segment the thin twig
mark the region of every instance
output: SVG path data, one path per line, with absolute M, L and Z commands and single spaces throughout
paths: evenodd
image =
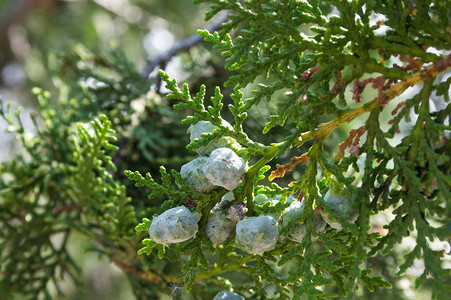
M 155 68 L 165 66 L 174 56 L 180 52 L 188 50 L 194 46 L 202 42 L 204 38 L 195 33 L 189 37 L 178 42 L 171 48 L 166 52 L 154 58 L 155 59 L 148 60 L 145 69 L 141 75 L 144 78 L 148 78 Z M 229 11 L 226 11 L 217 21 L 210 25 L 207 29 L 210 32 L 218 31 L 221 27 L 221 24 L 229 20 L 228 15 Z
M 171 282 L 176 280 L 176 278 L 171 278 L 174 276 L 167 276 L 165 277 L 160 274 L 155 273 L 157 272 L 147 271 L 147 272 L 140 269 L 134 266 L 133 267 L 133 263 L 126 261 L 125 262 L 119 259 L 115 258 L 116 259 L 113 259 L 114 264 L 118 267 L 126 274 L 134 274 L 144 280 L 152 283 L 155 285 L 163 285 L 161 284 L 169 285 Z
M 339 127 L 344 123 L 348 123 L 359 116 L 369 112 L 379 106 L 380 106 L 379 97 L 377 97 L 369 102 L 348 112 L 333 120 L 319 125 L 316 130 L 302 133 L 296 146 L 298 147 L 307 141 L 315 139 L 324 139 L 328 137 L 333 130 Z M 412 74 L 403 80 L 395 84 L 390 88 L 384 92 L 387 103 L 404 92 L 408 88 L 424 82 L 451 68 L 451 55 L 445 57 L 441 57 L 435 64 L 427 67 L 422 70 Z

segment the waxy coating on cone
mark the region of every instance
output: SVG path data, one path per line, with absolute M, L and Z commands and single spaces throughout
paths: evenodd
M 227 218 L 223 209 L 217 206 L 211 211 L 211 212 L 207 222 L 205 231 L 207 236 L 212 242 L 214 247 L 221 245 L 227 240 L 232 232 L 235 228 L 236 224 L 237 223 Z
M 236 224 L 236 237 L 235 242 L 237 246 L 244 249 L 248 253 L 261 255 L 265 252 L 274 249 L 279 236 L 277 222 L 272 216 L 260 216 L 256 217 L 245 218 Z
M 193 190 L 199 193 L 208 193 L 213 190 L 217 188 L 217 186 L 211 183 L 205 176 L 202 169 L 209 157 L 204 156 L 200 156 L 187 163 L 182 166 L 180 172 L 181 176 L 188 179 L 188 183 Z
M 212 299 L 215 300 L 244 300 L 246 299 L 242 296 L 233 292 L 225 291 L 221 291 Z
M 291 221 L 295 219 L 303 212 L 304 208 L 304 202 L 293 201 L 290 206 L 286 209 L 282 215 L 282 225 L 285 226 Z M 306 224 L 299 222 L 296 226 L 294 230 L 290 235 L 291 239 L 296 242 L 301 242 L 304 237 L 306 233 Z M 314 224 L 318 232 L 323 232 L 326 226 L 326 223 L 322 217 L 319 213 L 316 213 L 313 209 L 313 218 Z
M 223 187 L 229 190 L 232 190 L 238 187 L 241 182 L 242 177 L 243 177 L 247 170 L 247 167 L 243 159 L 238 156 L 234 151 L 228 148 L 218 148 L 212 152 L 206 163 L 203 168 L 203 172 L 207 178 L 212 184 Z
M 179 206 L 168 210 L 153 219 L 149 229 L 150 238 L 157 243 L 165 245 L 182 242 L 194 237 L 198 230 L 198 226 L 199 214 L 192 212 L 184 206 Z
M 356 221 L 359 215 L 359 211 L 357 208 L 353 208 L 355 201 L 354 197 L 346 190 L 336 192 L 331 189 L 324 195 L 324 200 L 325 204 L 332 205 L 333 213 L 351 223 Z M 333 228 L 340 230 L 342 229 L 342 225 L 337 219 L 333 217 L 327 206 L 321 211 L 321 213 L 325 221 Z

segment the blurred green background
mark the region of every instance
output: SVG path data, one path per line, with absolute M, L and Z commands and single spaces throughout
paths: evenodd
M 6 102 L 10 102 L 13 108 L 23 105 L 25 126 L 29 131 L 35 131 L 27 114 L 36 110 L 36 100 L 30 91 L 36 85 L 63 97 L 59 82 L 63 80 L 84 81 L 89 85 L 89 79 L 76 72 L 80 69 L 63 66 L 73 57 L 76 64 L 75 48 L 82 52 L 98 54 L 109 53 L 111 49 L 119 48 L 135 66 L 138 73 L 145 69 L 146 59 L 154 57 L 168 50 L 174 43 L 195 33 L 196 29 L 205 27 L 203 16 L 207 6 L 194 6 L 191 1 L 177 0 L 154 1 L 149 0 L 0 0 L 0 97 Z M 63 279 L 61 287 L 67 293 L 67 297 L 59 297 L 55 295 L 55 299 L 134 299 L 129 283 L 120 269 L 97 253 L 89 250 L 93 243 L 81 235 L 71 234 L 72 254 L 82 268 L 82 289 L 76 288 L 73 282 Z M 6 161 L 21 149 L 13 135 L 5 132 L 7 125 L 0 121 L 0 161 Z M 167 71 L 181 79 L 193 75 L 183 71 L 182 62 L 188 63 L 201 52 L 192 51 L 175 57 L 167 66 Z M 5 299 L 3 294 L 0 290 L 0 299 Z

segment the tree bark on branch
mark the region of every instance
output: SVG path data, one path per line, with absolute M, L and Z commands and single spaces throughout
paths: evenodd
M 152 59 L 147 60 L 147 63 L 144 70 L 141 74 L 143 78 L 148 78 L 153 71 L 158 67 L 164 69 L 167 63 L 176 55 L 180 52 L 189 50 L 189 49 L 202 42 L 203 38 L 196 33 L 187 38 L 179 41 L 171 48 L 166 52 Z M 229 20 L 228 13 L 227 11 L 226 13 L 219 17 L 215 22 L 210 25 L 207 29 L 210 32 L 218 31 L 221 27 L 221 25 Z

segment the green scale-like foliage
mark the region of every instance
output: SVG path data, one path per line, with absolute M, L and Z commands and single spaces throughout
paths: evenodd
M 136 235 L 134 228 L 137 218 L 151 214 L 158 208 L 147 205 L 139 199 L 129 197 L 134 194 L 130 182 L 122 173 L 125 168 L 141 166 L 145 160 L 148 168 L 154 166 L 158 175 L 158 164 L 164 163 L 178 166 L 191 156 L 185 148 L 185 128 L 173 126 L 172 135 L 178 137 L 175 142 L 164 141 L 167 123 L 175 122 L 178 126 L 182 117 L 161 101 L 161 96 L 156 93 L 149 93 L 147 80 L 143 79 L 119 49 L 114 49 L 107 53 L 92 53 L 77 44 L 71 46 L 71 51 L 60 57 L 55 67 L 59 72 L 54 82 L 58 90 L 55 97 L 39 88 L 32 89 L 37 101 L 36 113 L 30 115 L 34 128 L 26 128 L 22 109 L 12 113 L 10 105 L 0 101 L 0 118 L 8 124 L 8 133 L 16 135 L 20 145 L 9 161 L 0 164 L 0 226 L 2 230 L 0 241 L 1 296 L 12 297 L 17 293 L 27 298 L 35 299 L 50 298 L 65 292 L 60 281 L 72 281 L 78 286 L 83 286 L 83 272 L 81 264 L 72 257 L 71 249 L 78 246 L 76 240 L 80 234 L 88 238 L 90 244 L 88 249 L 108 258 L 129 275 L 136 294 L 145 297 L 154 297 L 158 289 L 165 289 L 170 281 L 162 278 L 155 266 L 136 255 L 135 246 L 142 237 Z M 160 286 L 154 289 L 145 288 L 149 280 Z M 172 151 L 178 151 L 178 157 L 169 157 Z M 89 86 L 85 85 L 88 79 L 95 83 Z M 139 108 L 133 108 L 133 102 L 138 102 Z M 158 115 L 157 120 L 148 115 Z M 162 153 L 161 149 L 168 149 L 167 153 Z M 152 133 L 145 136 L 142 131 Z M 155 144 L 153 140 L 162 140 Z
M 419 260 L 425 264 L 414 285 L 431 289 L 434 299 L 446 299 L 451 292 L 450 270 L 446 268 L 446 247 L 437 250 L 431 246 L 431 240 L 449 241 L 451 210 L 450 112 L 449 95 L 451 80 L 446 77 L 451 67 L 450 1 L 321 1 L 269 0 L 247 1 L 217 0 L 212 3 L 205 19 L 209 20 L 222 11 L 228 11 L 230 20 L 218 32 L 198 31 L 202 36 L 226 57 L 225 66 L 234 73 L 223 85 L 235 88 L 226 100 L 218 86 L 207 100 L 207 86 L 201 84 L 198 93 L 192 93 L 186 83 L 182 87 L 162 69 L 159 74 L 169 93 L 165 100 L 190 115 L 176 114 L 165 105 L 157 105 L 161 95 L 147 92 L 155 83 L 142 78 L 120 52 L 98 57 L 77 46 L 62 60 L 61 66 L 77 74 L 71 80 L 62 75 L 61 109 L 51 108 L 49 93 L 36 90 L 43 125 L 35 118 L 37 134 L 32 137 L 24 131 L 19 112 L 15 116 L 1 105 L 0 113 L 20 139 L 26 153 L 0 166 L 0 225 L 1 291 L 12 293 L 19 291 L 34 298 L 51 297 L 48 285 L 58 286 L 59 271 L 76 278 L 79 269 L 67 250 L 67 240 L 73 230 L 80 232 L 95 242 L 95 249 L 126 272 L 137 299 L 155 298 L 162 292 L 180 298 L 184 292 L 202 299 L 212 298 L 219 290 L 232 290 L 250 299 L 322 299 L 363 295 L 363 299 L 387 295 L 386 289 L 393 289 L 393 298 L 400 295 L 395 279 L 409 275 L 409 269 Z M 237 204 L 245 205 L 245 217 L 271 215 L 277 218 L 290 206 L 290 201 L 303 201 L 304 211 L 284 227 L 278 219 L 280 237 L 274 247 L 260 255 L 247 253 L 235 244 L 235 231 L 216 249 L 206 234 L 207 222 L 213 208 L 228 191 L 221 187 L 203 195 L 193 190 L 178 168 L 192 157 L 179 149 L 182 140 L 191 151 L 224 138 L 232 138 L 242 146 L 236 152 L 248 166 L 240 184 L 233 192 L 234 200 L 225 205 L 225 211 Z M 181 243 L 162 245 L 149 238 L 149 228 L 155 215 L 182 204 L 200 215 L 197 235 Z M 331 211 L 342 229 L 329 226 L 323 231 L 314 226 L 316 214 L 329 212 L 332 206 L 325 201 L 327 192 L 346 190 L 355 200 L 350 209 L 360 211 L 355 223 Z M 188 143 L 177 134 L 200 121 L 208 121 L 219 128 Z M 252 118 L 266 103 L 268 109 L 258 135 Z M 305 235 L 299 243 L 289 238 L 299 223 L 305 224 Z M 145 114 L 136 112 L 130 103 L 136 100 L 145 101 Z M 413 247 L 407 252 L 397 246 L 407 239 L 415 239 Z M 95 89 L 79 83 L 93 77 L 97 83 Z M 383 226 L 375 225 L 374 218 L 389 215 Z M 170 128 L 174 135 L 164 141 L 162 132 Z M 349 137 L 336 135 L 338 128 L 349 131 Z M 417 88 L 409 97 L 402 94 L 410 87 Z M 54 235 L 63 233 L 61 242 L 56 246 Z M 258 195 L 272 200 L 265 203 L 257 202 Z M 225 115 L 231 116 L 231 127 L 225 126 Z M 159 146 L 172 149 L 164 153 L 158 153 Z M 398 265 L 389 267 L 387 256 Z
M 109 120 L 103 115 L 87 126 L 79 125 L 75 128 L 67 128 L 60 125 L 64 122 L 53 110 L 43 110 L 46 123 L 38 126 L 37 136 L 32 136 L 24 130 L 20 113 L 13 115 L 9 109 L 3 110 L 3 104 L 0 113 L 10 124 L 10 130 L 19 134 L 29 158 L 22 156 L 11 162 L 1 164 L 1 209 L 2 239 L 1 243 L 2 271 L 15 275 L 5 277 L 3 288 L 14 290 L 18 289 L 25 294 L 31 294 L 37 299 L 43 296 L 50 297 L 48 290 L 48 282 L 52 282 L 58 287 L 58 279 L 64 273 L 76 279 L 80 269 L 67 250 L 67 241 L 71 232 L 76 230 L 95 238 L 99 229 L 105 233 L 99 241 L 103 241 L 105 247 L 110 243 L 127 246 L 129 239 L 135 235 L 129 228 L 135 221 L 134 210 L 128 203 L 131 199 L 125 195 L 125 187 L 113 179 L 109 172 L 115 169 L 108 152 L 118 149 L 112 144 L 116 139 Z M 37 97 L 42 109 L 48 102 L 50 94 L 36 89 Z M 58 146 L 61 157 L 47 156 Z M 69 135 L 76 139 L 71 141 Z
M 450 108 L 449 97 L 450 80 L 435 79 L 451 66 L 451 58 L 445 55 L 451 48 L 449 1 L 265 1 L 195 1 L 213 3 L 205 19 L 210 19 L 221 10 L 228 10 L 231 21 L 218 32 L 199 31 L 206 41 L 213 42 L 226 58 L 226 67 L 235 72 L 224 85 L 236 86 L 229 109 L 234 118 L 233 130 L 222 126 L 222 96 L 217 86 L 210 106 L 205 107 L 205 86 L 193 97 L 186 84 L 179 90 L 176 81 L 160 70 L 161 77 L 172 92 L 167 98 L 181 100 L 174 108 L 191 110 L 195 113 L 184 120 L 184 124 L 195 124 L 199 121 L 208 121 L 221 128 L 191 143 L 187 148 L 196 149 L 224 136 L 232 137 L 244 147 L 237 153 L 250 165 L 242 184 L 235 192 L 235 202 L 246 202 L 248 217 L 271 213 L 280 213 L 288 206 L 285 199 L 291 194 L 299 195 L 307 208 L 297 220 L 306 222 L 306 235 L 300 244 L 287 239 L 279 241 L 275 249 L 258 256 L 244 253 L 233 244 L 233 234 L 224 245 L 214 250 L 216 262 L 205 271 L 206 257 L 196 248 L 184 266 L 186 290 L 192 290 L 196 278 L 216 283 L 227 290 L 227 282 L 219 275 L 232 270 L 244 273 L 253 279 L 247 284 L 233 286 L 234 290 L 254 299 L 266 298 L 264 291 L 268 284 L 275 284 L 277 299 L 334 298 L 339 294 L 352 298 L 358 288 L 364 286 L 371 292 L 378 288 L 390 288 L 391 284 L 372 270 L 372 256 L 389 255 L 397 243 L 410 235 L 416 236 L 416 246 L 408 253 L 397 271 L 400 276 L 418 259 L 424 259 L 425 269 L 415 282 L 417 286 L 428 282 L 436 299 L 445 299 L 450 292 L 449 269 L 444 268 L 445 250 L 432 250 L 428 241 L 449 239 L 451 165 L 448 137 Z M 339 217 L 343 230 L 330 229 L 319 233 L 312 224 L 314 209 L 327 209 L 323 198 L 328 189 L 349 189 L 357 200 L 354 208 L 360 211 L 357 221 L 352 224 Z M 285 186 L 259 184 L 269 169 L 267 165 L 287 151 L 305 145 L 309 147 L 307 167 L 300 177 Z M 285 141 L 266 145 L 250 139 L 243 128 L 248 112 L 263 100 L 278 103 L 261 132 L 268 135 L 278 126 L 283 127 L 287 121 L 296 126 L 287 128 Z M 333 130 L 355 119 L 359 121 L 360 134 L 349 137 L 340 147 L 349 148 L 350 155 L 338 154 L 335 158 L 324 146 Z M 177 249 L 200 247 L 212 250 L 204 235 L 202 224 L 209 214 L 205 203 L 219 201 L 218 192 L 198 196 L 188 193 L 199 205 L 192 210 L 202 213 L 198 236 L 181 248 L 176 244 L 168 247 Z M 170 199 L 174 194 L 165 180 L 161 186 L 151 178 L 128 172 L 129 178 L 158 191 L 166 189 Z M 392 209 L 394 218 L 384 226 L 386 233 L 381 234 L 373 229 L 370 220 L 372 216 Z M 269 196 L 283 195 L 277 205 L 259 205 L 254 202 L 255 195 L 263 193 Z M 396 107 L 389 102 L 401 95 L 408 87 L 416 85 L 419 92 Z M 413 110 L 415 117 L 412 127 L 393 143 L 393 138 L 400 137 L 399 126 L 403 120 L 410 121 Z M 145 247 L 138 252 L 150 254 L 156 244 L 149 239 L 144 239 Z M 430 99 L 437 96 L 443 104 L 436 111 L 431 108 Z M 152 220 L 146 219 L 137 227 L 137 231 L 147 231 Z M 269 179 L 280 177 L 292 168 L 278 166 L 283 173 L 273 172 Z M 285 236 L 294 230 L 294 222 L 279 231 Z M 251 97 L 243 100 L 242 88 L 253 88 Z M 393 119 L 385 126 L 384 110 L 392 111 Z M 370 98 L 363 92 L 366 86 L 375 90 Z M 375 33 L 384 23 L 388 28 L 384 34 Z M 401 66 L 392 62 L 397 56 L 401 56 Z M 173 206 L 180 205 L 184 200 L 181 196 Z M 428 51 L 432 46 L 440 51 Z M 285 271 L 275 272 L 275 266 Z

